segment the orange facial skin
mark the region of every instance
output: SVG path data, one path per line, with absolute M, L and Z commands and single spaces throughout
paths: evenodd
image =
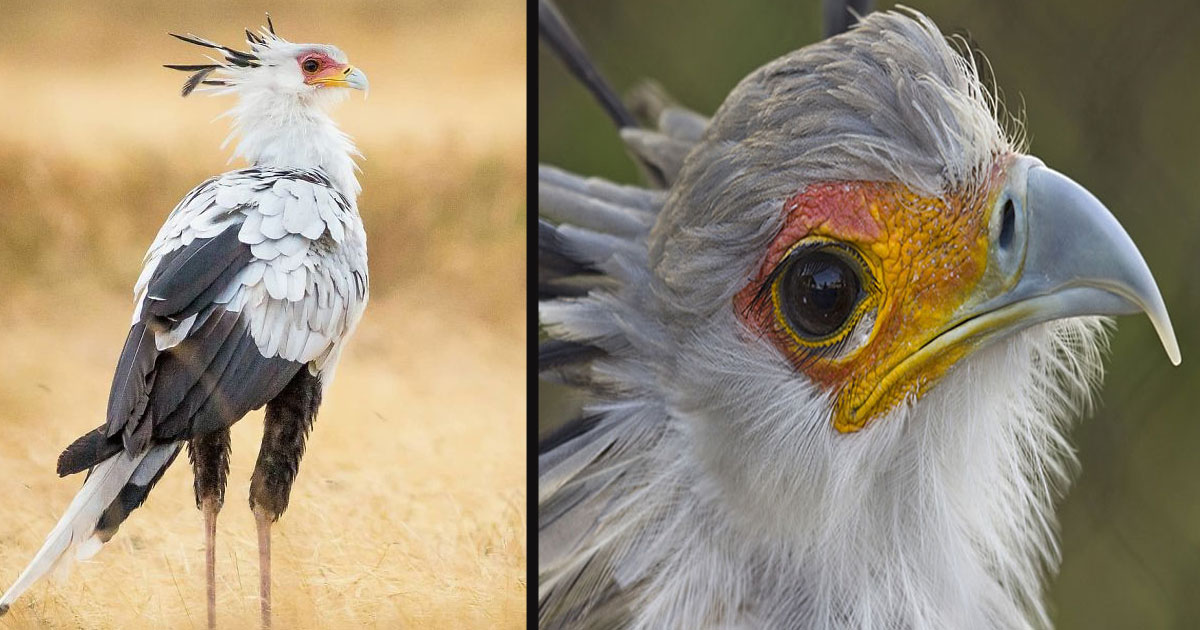
M 772 242 L 756 277 L 734 297 L 735 310 L 749 328 L 765 336 L 790 360 L 796 369 L 834 395 L 833 427 L 842 433 L 855 432 L 907 399 L 919 397 L 971 348 L 959 346 L 914 365 L 900 363 L 954 324 L 955 315 L 971 295 L 987 267 L 988 229 L 992 205 L 999 193 L 1000 165 L 996 164 L 982 189 L 938 198 L 921 197 L 899 184 L 860 181 L 819 183 L 809 186 L 786 200 L 784 227 Z M 877 308 L 872 329 L 865 342 L 837 357 L 817 353 L 792 331 L 769 297 L 771 272 L 799 242 L 815 237 L 838 241 L 860 253 L 873 279 L 863 282 Z M 858 321 L 854 318 L 846 325 L 852 328 Z

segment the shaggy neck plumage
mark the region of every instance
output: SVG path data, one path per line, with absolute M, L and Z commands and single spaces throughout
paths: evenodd
M 322 108 L 324 104 L 316 100 L 307 101 L 297 95 L 274 93 L 266 90 L 259 89 L 240 93 L 237 105 L 227 114 L 233 118 L 233 129 L 230 138 L 239 137 L 234 157 L 242 157 L 255 166 L 319 169 L 326 173 L 335 186 L 353 204 L 362 188 L 356 178 L 353 156 L 360 155 L 351 140 Z
M 1042 596 L 1043 578 L 1058 565 L 1053 508 L 1069 481 L 1073 460 L 1063 434 L 1069 421 L 1084 411 L 1092 388 L 1100 378 L 1104 332 L 1098 319 L 1056 322 L 1025 332 L 1010 341 L 981 351 L 915 405 L 902 407 L 862 433 L 840 436 L 814 420 L 827 400 L 801 387 L 787 387 L 788 367 L 764 376 L 760 357 L 742 357 L 761 366 L 758 373 L 737 382 L 730 375 L 749 374 L 715 337 L 698 336 L 690 369 L 668 384 L 688 392 L 672 400 L 647 401 L 609 412 L 629 416 L 624 426 L 666 428 L 645 452 L 632 453 L 620 467 L 625 476 L 614 522 L 620 531 L 607 530 L 598 555 L 614 554 L 617 580 L 637 587 L 636 628 L 719 627 L 881 629 L 1048 627 Z M 753 418 L 743 413 L 749 404 L 760 410 Z M 660 413 L 672 420 L 651 420 Z

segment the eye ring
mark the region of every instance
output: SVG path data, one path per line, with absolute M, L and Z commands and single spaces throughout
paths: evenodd
M 822 240 L 797 245 L 784 259 L 770 285 L 772 305 L 776 322 L 800 349 L 821 350 L 843 343 L 870 305 L 874 282 L 867 265 L 858 252 L 837 242 Z
M 309 74 L 317 72 L 320 68 L 320 63 L 317 59 L 309 58 L 301 63 L 301 67 L 303 71 Z

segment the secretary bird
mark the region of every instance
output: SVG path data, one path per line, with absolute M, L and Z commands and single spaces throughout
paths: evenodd
M 1053 507 L 1068 487 L 1074 459 L 1066 434 L 1073 419 L 1085 413 L 1100 382 L 1109 315 L 1147 313 L 1172 363 L 1181 359 L 1163 299 L 1139 250 L 1109 211 L 1083 187 L 1043 164 L 1003 127 L 998 102 L 982 87 L 972 58 L 957 54 L 930 19 L 914 11 L 869 13 L 855 28 L 772 61 L 741 80 L 710 119 L 673 106 L 657 106 L 658 130 L 637 129 L 550 2 L 539 0 L 539 31 L 598 96 L 651 183 L 651 188 L 621 185 L 539 166 L 539 314 L 549 340 L 538 352 L 542 377 L 582 387 L 590 396 L 583 415 L 543 440 L 538 460 L 539 626 L 545 629 L 996 629 L 1049 627 L 1043 580 L 1059 563 Z
M 249 52 L 243 52 L 191 35 L 173 35 L 179 39 L 217 52 L 206 64 L 165 66 L 192 73 L 181 90 L 184 97 L 198 88 L 238 97 L 231 111 L 234 135 L 241 137 L 235 152 L 252 166 L 208 179 L 186 195 L 169 216 L 150 247 L 134 290 L 136 305 L 111 388 L 105 424 L 79 438 L 60 455 L 56 471 L 62 476 L 88 470 L 86 481 L 36 556 L 0 600 L 0 614 L 53 566 L 92 556 L 144 499 L 186 442 L 195 477 L 195 498 L 205 520 L 207 625 L 215 628 L 215 537 L 217 516 L 223 504 L 229 464 L 230 426 L 254 409 L 266 406 L 262 443 L 250 485 L 250 503 L 258 528 L 262 625 L 271 626 L 270 569 L 270 528 L 286 508 L 307 436 L 341 354 L 368 301 L 368 283 L 365 235 L 355 201 L 361 189 L 355 175 L 355 146 L 324 111 L 347 94 L 342 88 L 367 90 L 366 75 L 349 64 L 344 53 L 331 45 L 290 43 L 277 35 L 268 15 L 266 29 L 246 33 Z

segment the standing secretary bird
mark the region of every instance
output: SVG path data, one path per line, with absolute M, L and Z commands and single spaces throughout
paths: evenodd
M 1049 627 L 1043 580 L 1059 564 L 1054 507 L 1069 483 L 1074 460 L 1066 435 L 1073 419 L 1086 413 L 1102 374 L 1108 315 L 1147 313 L 1172 363 L 1180 356 L 1165 307 L 1147 264 L 1114 216 L 1084 188 L 1031 156 L 1003 127 L 998 104 L 981 85 L 972 58 L 957 54 L 930 19 L 914 11 L 870 13 L 855 28 L 770 62 L 742 80 L 710 119 L 668 105 L 655 112 L 658 130 L 639 129 L 588 61 L 552 4 L 539 3 L 540 32 L 623 128 L 620 135 L 656 189 L 620 185 L 539 166 L 539 318 L 549 339 L 538 352 L 542 377 L 582 387 L 591 397 L 582 417 L 547 437 L 538 449 L 539 625 L 545 629 L 997 629 Z
M 276 35 L 268 17 L 268 29 L 258 34 L 246 31 L 250 52 L 240 52 L 191 35 L 174 37 L 212 50 L 222 58 L 207 64 L 166 66 L 193 73 L 183 88 L 184 97 L 199 86 L 238 97 L 231 113 L 238 154 L 252 165 L 208 180 L 190 192 L 171 213 L 150 248 L 135 288 L 136 308 L 111 388 L 106 423 L 73 442 L 58 458 L 59 475 L 89 471 L 85 483 L 37 555 L 0 600 L 0 614 L 53 566 L 93 555 L 143 500 L 186 442 L 195 475 L 195 497 L 205 521 L 208 626 L 215 626 L 215 524 L 223 502 L 229 464 L 230 426 L 252 410 L 266 406 L 262 444 L 250 486 L 250 504 L 258 526 L 262 623 L 270 626 L 270 528 L 286 508 L 307 435 L 346 342 L 364 310 L 368 293 L 365 234 L 358 214 L 353 144 L 324 111 L 346 93 L 342 88 L 367 89 L 367 78 L 334 46 L 290 43 Z

